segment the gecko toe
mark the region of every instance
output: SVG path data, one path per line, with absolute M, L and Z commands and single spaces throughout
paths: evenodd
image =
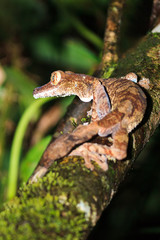
M 105 154 L 100 154 L 97 152 L 96 151 L 97 145 L 90 143 L 86 143 L 73 150 L 70 154 L 70 156 L 75 156 L 75 155 L 83 157 L 85 162 L 85 166 L 91 170 L 95 169 L 94 168 L 94 164 L 93 166 L 92 161 L 96 162 L 99 167 L 103 170 L 106 171 L 108 170 L 107 157 Z

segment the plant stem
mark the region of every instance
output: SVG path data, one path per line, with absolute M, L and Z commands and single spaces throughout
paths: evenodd
M 8 187 L 7 198 L 10 199 L 14 197 L 16 193 L 18 176 L 19 161 L 20 157 L 22 144 L 23 140 L 28 124 L 39 108 L 45 103 L 51 100 L 52 99 L 48 98 L 46 99 L 42 99 L 34 101 L 25 111 L 22 116 L 19 122 L 14 136 L 13 141 L 11 148 L 10 161 L 9 166 L 8 183 Z

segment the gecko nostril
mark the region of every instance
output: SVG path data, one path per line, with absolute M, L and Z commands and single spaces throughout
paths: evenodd
M 37 93 L 39 90 L 40 89 L 42 88 L 40 87 L 38 87 L 33 90 L 33 94 Z
M 34 89 L 33 92 L 33 97 L 36 93 L 36 89 Z

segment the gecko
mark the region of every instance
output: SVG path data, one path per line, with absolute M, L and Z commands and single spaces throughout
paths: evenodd
M 39 178 L 45 175 L 49 168 L 55 160 L 59 159 L 67 155 L 72 156 L 77 155 L 83 157 L 87 168 L 93 170 L 94 168 L 92 161 L 95 161 L 104 171 L 108 170 L 107 158 L 112 157 L 118 160 L 124 160 L 127 156 L 127 150 L 129 137 L 128 134 L 142 121 L 147 105 L 146 96 L 139 85 L 143 86 L 143 80 L 138 86 L 137 81 L 137 75 L 134 73 L 129 73 L 125 76 L 118 78 L 111 78 L 105 79 L 83 74 L 79 74 L 69 71 L 63 71 L 59 70 L 53 72 L 48 83 L 40 87 L 35 88 L 33 92 L 34 99 L 49 97 L 63 97 L 73 95 L 77 95 L 81 101 L 86 102 L 92 101 L 91 111 L 88 112 L 91 116 L 91 122 L 87 125 L 80 125 L 71 133 L 64 134 L 56 139 L 48 152 L 44 153 L 44 157 L 40 161 L 33 174 L 30 178 L 29 182 L 35 182 Z M 112 140 L 112 144 L 110 147 L 105 145 L 87 142 L 95 135 L 99 135 L 101 137 L 105 137 L 111 134 Z

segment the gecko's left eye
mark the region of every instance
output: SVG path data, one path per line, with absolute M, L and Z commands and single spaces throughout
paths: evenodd
M 51 84 L 54 85 L 56 85 L 60 82 L 61 78 L 61 73 L 58 71 L 56 71 L 51 74 L 51 78 L 50 81 L 51 79 Z

